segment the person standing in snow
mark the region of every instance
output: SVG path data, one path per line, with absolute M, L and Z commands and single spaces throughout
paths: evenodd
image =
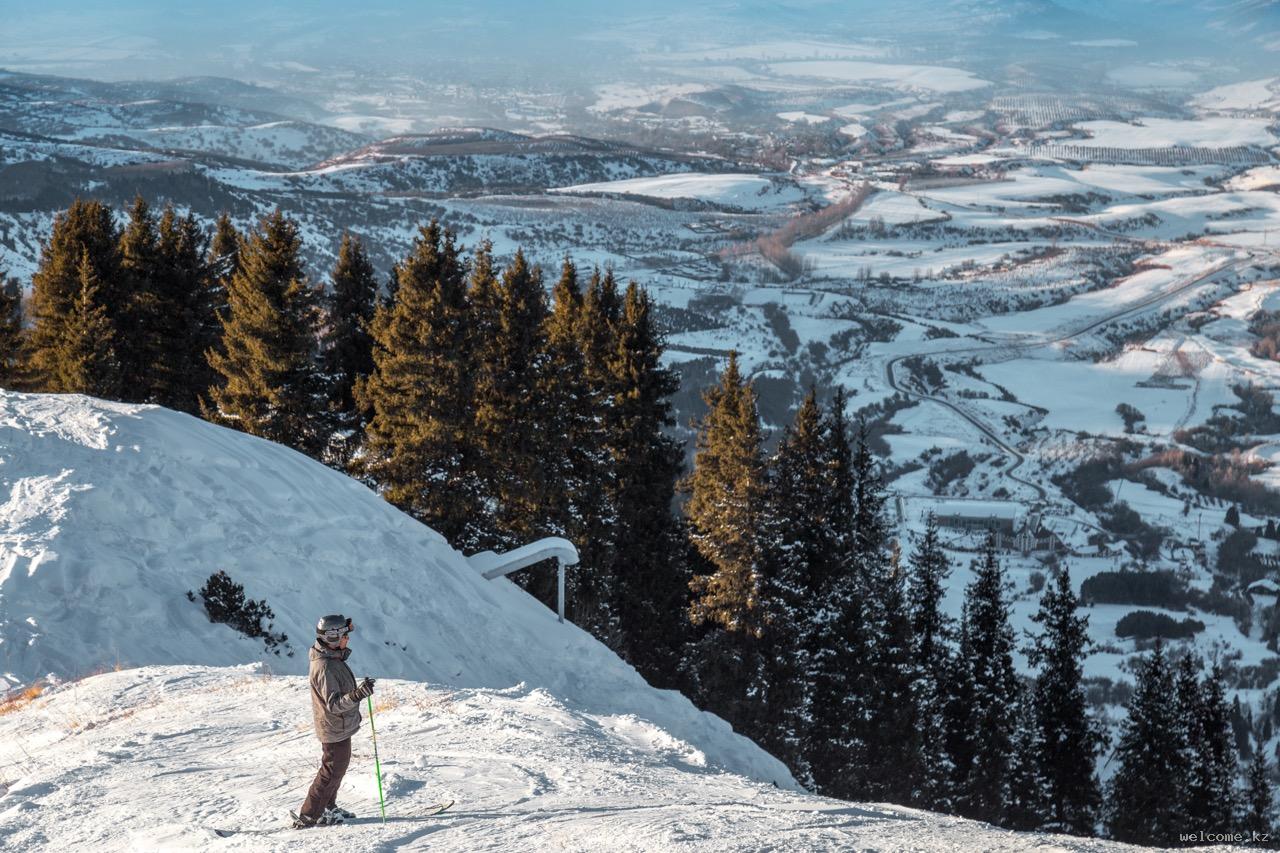
M 336 795 L 349 764 L 351 755 L 351 738 L 361 725 L 360 702 L 373 694 L 374 681 L 368 677 L 358 684 L 346 661 L 350 654 L 349 637 L 354 627 L 351 619 L 337 614 L 322 617 L 317 624 L 315 645 L 309 649 L 309 677 L 315 731 L 322 745 L 321 765 L 292 826 L 297 829 L 340 823 L 343 819 L 355 816 L 336 805 Z

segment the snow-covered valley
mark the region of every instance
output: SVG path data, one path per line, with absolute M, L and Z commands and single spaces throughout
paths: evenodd
M 435 220 L 455 236 L 467 267 L 488 247 L 500 268 L 520 253 L 540 267 L 548 295 L 563 260 L 640 285 L 650 297 L 672 417 L 662 428 L 694 475 L 695 437 L 730 354 L 753 390 L 767 469 L 810 387 L 824 406 L 838 389 L 884 480 L 886 534 L 909 564 L 932 517 L 949 570 L 938 606 L 959 622 L 989 531 L 994 533 L 1023 686 L 1037 671 L 1027 653 L 1047 584 L 1068 568 L 1090 643 L 1081 663 L 1089 715 L 1112 739 L 1090 759 L 1108 798 L 1139 671 L 1158 640 L 1219 672 L 1238 758 L 1280 759 L 1280 61 L 1280 4 L 1062 2 L 787 0 L 769 4 L 573 3 L 527 15 L 478 0 L 460 17 L 389 13 L 373 0 L 356 11 L 258 10 L 253 41 L 194 10 L 155 21 L 158 30 L 205 20 L 189 51 L 121 32 L 154 15 L 19 16 L 0 38 L 0 291 L 28 329 L 0 360 L 4 389 L 60 389 L 24 350 L 42 320 L 38 276 L 53 265 L 55 222 L 81 199 L 101 200 L 122 230 L 135 198 L 192 217 L 195 289 L 226 287 L 238 248 L 277 210 L 296 228 L 305 282 L 329 299 L 345 234 L 364 245 L 373 289 L 389 300 L 423 226 Z M 602 618 L 589 628 L 653 679 L 721 710 L 795 771 L 673 691 L 654 690 L 603 643 L 548 611 L 357 482 L 289 451 L 165 409 L 0 391 L 0 698 L 0 846 L 230 849 L 323 842 L 270 836 L 211 837 L 225 810 L 260 829 L 297 804 L 315 758 L 299 682 L 315 617 L 339 609 L 356 618 L 356 671 L 378 676 L 400 824 L 338 830 L 355 847 L 706 849 L 1102 849 L 1102 844 L 1018 836 L 907 810 L 810 798 L 796 778 L 833 792 L 795 756 L 697 681 L 688 580 L 699 561 L 673 558 L 673 650 L 655 669 Z M 197 590 L 219 571 L 273 611 L 274 646 L 209 621 Z M 115 261 L 101 265 L 108 313 L 133 311 L 130 277 L 149 264 L 117 231 Z M 147 780 L 166 792 L 128 828 L 98 827 L 92 817 L 125 813 Z M 244 795 L 211 805 L 187 792 L 223 775 L 245 780 Z M 441 796 L 457 796 L 458 809 L 419 826 L 408 813 Z M 542 505 L 540 535 L 576 535 Z M 344 309 L 328 309 L 314 336 L 322 349 Z M 352 772 L 350 794 L 369 802 L 371 773 Z M 213 723 L 196 717 L 201 697 L 221 696 Z M 133 327 L 112 314 L 117 344 L 129 349 Z M 204 243 L 224 213 L 222 249 Z M 668 506 L 692 524 L 683 491 Z M 65 809 L 79 817 L 63 828 L 46 816 Z M 201 371 L 211 338 L 189 349 Z M 231 738 L 232 763 L 219 758 L 218 736 Z M 1083 830 L 1112 832 L 1103 813 Z M 523 570 L 549 582 L 555 566 Z

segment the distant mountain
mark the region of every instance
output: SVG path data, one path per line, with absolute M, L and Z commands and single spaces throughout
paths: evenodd
M 297 119 L 296 114 L 320 112 L 304 102 L 263 88 L 212 78 L 161 83 L 103 83 L 85 80 L 9 73 L 0 76 L 0 129 L 91 145 L 175 152 L 198 152 L 231 157 L 277 167 L 299 168 L 370 142 L 368 136 Z M 270 105 L 295 111 L 291 115 L 273 112 L 249 104 Z

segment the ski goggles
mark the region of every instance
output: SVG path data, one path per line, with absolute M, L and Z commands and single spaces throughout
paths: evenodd
M 344 625 L 326 628 L 321 635 L 325 641 L 332 644 L 336 644 L 343 636 L 347 636 L 354 631 L 354 626 L 352 621 L 349 617 Z

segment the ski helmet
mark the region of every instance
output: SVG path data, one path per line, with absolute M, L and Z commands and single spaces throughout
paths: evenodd
M 330 614 L 322 617 L 318 622 L 316 628 L 316 635 L 330 645 L 336 645 L 340 642 L 341 638 L 355 630 L 351 619 L 340 614 Z

